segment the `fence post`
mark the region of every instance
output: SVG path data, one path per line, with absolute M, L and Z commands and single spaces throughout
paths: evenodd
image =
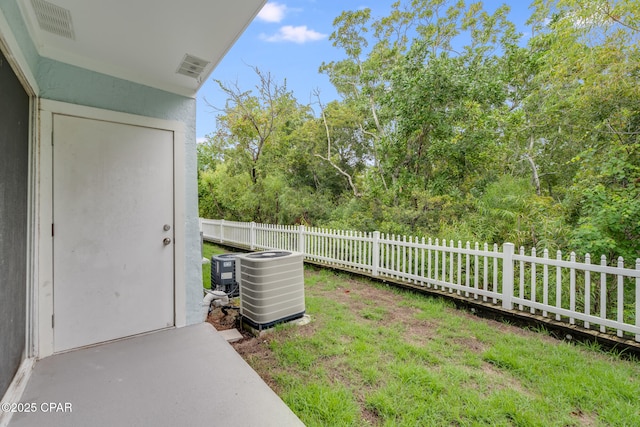
M 372 276 L 378 276 L 378 269 L 380 261 L 379 241 L 380 235 L 380 231 L 373 231 L 372 250 Z
M 305 247 L 306 249 L 305 240 L 305 226 L 302 224 L 299 225 L 298 234 L 298 252 L 303 253 L 306 258 L 306 254 Z
M 636 326 L 640 328 L 640 277 L 636 277 Z M 636 271 L 640 269 L 640 258 L 636 258 Z M 640 334 L 636 334 L 636 341 L 640 341 Z
M 513 295 L 514 277 L 513 258 L 515 245 L 511 243 L 503 243 L 503 266 L 502 303 L 502 308 L 509 310 L 513 310 Z
M 223 243 L 224 241 L 224 224 L 225 220 L 223 219 L 221 219 L 220 222 L 220 243 Z
M 255 250 L 256 242 L 256 223 L 252 221 L 250 224 L 250 248 L 252 251 Z

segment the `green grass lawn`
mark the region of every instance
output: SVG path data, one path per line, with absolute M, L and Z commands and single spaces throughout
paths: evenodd
M 503 323 L 479 318 L 458 309 L 445 300 L 413 294 L 331 271 L 305 268 L 306 309 L 313 321 L 307 326 L 279 326 L 271 334 L 235 346 L 245 359 L 274 389 L 306 425 L 315 426 L 640 426 L 640 364 L 601 351 L 597 348 L 557 341 L 542 332 L 525 330 Z

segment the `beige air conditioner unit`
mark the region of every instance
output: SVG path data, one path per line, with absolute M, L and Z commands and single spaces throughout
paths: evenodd
M 240 255 L 236 256 L 236 278 L 240 287 L 240 312 L 243 322 L 259 330 L 269 328 L 277 324 L 303 317 L 305 312 L 304 288 L 303 253 L 280 251 L 266 251 Z

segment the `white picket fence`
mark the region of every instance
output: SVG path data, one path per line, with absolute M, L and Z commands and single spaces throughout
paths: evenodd
M 390 235 L 377 232 L 361 232 L 292 226 L 200 219 L 204 240 L 256 250 L 282 250 L 303 252 L 307 260 L 363 272 L 375 277 L 381 276 L 447 292 L 497 305 L 507 310 L 527 311 L 545 318 L 568 322 L 573 325 L 640 341 L 640 258 L 635 261 L 635 269 L 624 268 L 624 259 L 619 258 L 615 266 L 609 266 L 605 257 L 601 257 L 599 263 L 592 264 L 590 256 L 586 254 L 584 262 L 577 262 L 573 251 L 566 260 L 559 250 L 552 258 L 546 248 L 540 257 L 534 248 L 527 256 L 523 247 L 517 253 L 513 244 L 505 242 L 501 248 L 496 244 L 492 246 L 458 242 Z

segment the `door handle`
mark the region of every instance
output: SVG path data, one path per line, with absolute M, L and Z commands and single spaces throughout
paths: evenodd
M 172 239 L 167 237 L 163 239 L 163 243 L 165 246 L 170 244 Z

